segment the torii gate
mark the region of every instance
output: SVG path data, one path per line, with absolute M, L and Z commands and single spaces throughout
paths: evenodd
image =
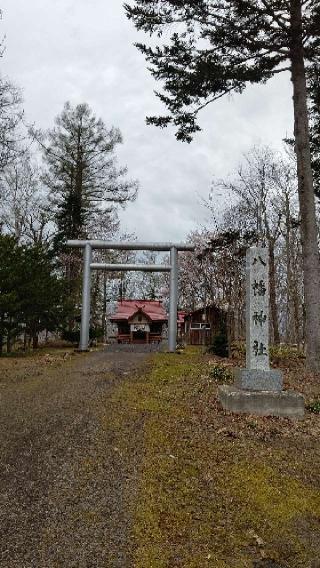
M 168 336 L 169 352 L 175 352 L 176 348 L 177 330 L 178 285 L 178 251 L 194 251 L 195 247 L 191 244 L 177 243 L 170 242 L 166 243 L 111 242 L 96 240 L 68 240 L 66 244 L 71 247 L 84 249 L 84 259 L 81 320 L 79 351 L 87 351 L 89 343 L 90 301 L 91 281 L 91 270 L 122 271 L 167 272 L 171 273 L 170 274 L 169 332 Z M 92 263 L 92 249 L 125 250 L 134 250 L 166 252 L 170 251 L 170 265 L 124 264 L 112 264 Z

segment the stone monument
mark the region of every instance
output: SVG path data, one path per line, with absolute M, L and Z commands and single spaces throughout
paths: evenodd
M 304 415 L 304 400 L 301 394 L 291 391 L 282 391 L 282 374 L 280 370 L 271 369 L 269 359 L 269 273 L 268 248 L 252 247 L 247 250 L 246 259 L 246 369 L 238 369 L 235 375 L 235 382 L 233 386 L 224 385 L 219 388 L 219 399 L 224 409 L 238 413 L 244 412 L 252 414 L 282 416 L 296 418 Z

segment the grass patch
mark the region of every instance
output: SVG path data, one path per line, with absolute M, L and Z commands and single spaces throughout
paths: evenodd
M 276 363 L 287 362 L 289 361 L 293 363 L 303 363 L 304 359 L 305 359 L 305 355 L 302 350 L 295 346 L 283 344 L 281 345 L 271 345 L 269 351 L 271 360 Z
M 1 355 L 1 359 L 6 358 L 8 359 L 13 358 L 19 358 L 28 357 L 34 353 L 31 351 L 25 350 L 27 351 L 19 351 L 3 352 Z
M 218 407 L 216 397 L 217 383 L 230 380 L 230 371 L 220 364 L 210 365 L 197 349 L 187 349 L 182 355 L 160 354 L 153 356 L 151 366 L 145 374 L 120 385 L 111 401 L 118 412 L 106 415 L 116 432 L 117 448 L 124 452 L 129 441 L 125 437 L 125 423 L 133 416 L 140 416 L 144 423 L 144 444 L 136 509 L 134 514 L 135 568 L 200 568 L 204 567 L 225 568 L 251 568 L 254 560 L 264 557 L 272 558 L 288 568 L 305 568 L 320 556 L 320 492 L 319 485 L 320 469 L 318 431 L 314 430 L 314 436 L 307 434 L 308 422 L 296 424 L 284 419 L 260 418 L 226 415 Z
M 233 380 L 233 374 L 230 368 L 224 366 L 219 364 L 214 364 L 216 365 L 211 366 L 209 372 L 209 377 L 214 380 L 217 384 L 231 383 Z
M 320 414 L 320 400 L 314 400 L 307 406 L 307 410 L 315 414 Z
M 46 348 L 45 346 L 41 346 L 41 347 L 24 351 L 22 350 L 12 351 L 9 353 L 3 352 L 0 357 L 0 361 L 3 359 L 32 359 L 41 358 L 50 355 L 57 357 L 64 355 L 68 353 L 72 354 L 74 351 L 74 347 L 66 346 L 67 347 L 56 346 L 58 347 L 49 346 Z

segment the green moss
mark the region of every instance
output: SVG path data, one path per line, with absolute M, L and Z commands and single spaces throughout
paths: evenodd
M 314 400 L 310 402 L 310 403 L 307 407 L 307 409 L 311 412 L 315 414 L 320 414 L 320 400 L 318 399 L 319 400 Z
M 281 476 L 272 468 L 256 463 L 250 464 L 241 464 L 234 467 L 227 473 L 227 477 L 233 492 L 242 503 L 246 502 L 247 517 L 254 522 L 258 517 L 271 523 L 280 530 L 299 515 L 309 513 L 320 517 L 320 492 L 311 489 L 291 478 L 287 476 Z
M 222 437 L 221 430 L 233 431 L 233 416 L 226 417 L 215 410 L 215 384 L 209 381 L 209 369 L 198 349 L 186 349 L 182 355 L 158 354 L 153 357 L 147 373 L 122 383 L 112 397 L 111 406 L 103 419 L 104 427 L 113 429 L 119 451 L 126 451 L 126 423 L 139 415 L 144 419 L 144 441 L 134 525 L 136 548 L 134 568 L 196 568 L 203 567 L 226 568 L 233 565 L 239 568 L 251 568 L 253 559 L 260 557 L 260 549 L 251 536 L 256 533 L 264 542 L 263 549 L 266 555 L 295 568 L 303 568 L 320 555 L 320 491 L 304 479 L 303 465 L 297 466 L 296 458 L 285 446 L 272 451 L 256 437 L 262 423 L 257 420 L 257 429 L 248 428 L 248 437 Z M 311 543 L 310 533 L 318 537 Z M 319 472 L 319 459 L 314 466 Z

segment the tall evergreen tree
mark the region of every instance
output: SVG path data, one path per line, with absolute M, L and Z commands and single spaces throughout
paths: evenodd
M 67 101 L 62 112 L 55 118 L 55 127 L 39 138 L 44 154 L 44 160 L 46 168 L 43 178 L 44 184 L 49 188 L 49 198 L 52 202 L 53 218 L 57 228 L 54 238 L 54 248 L 59 253 L 69 285 L 69 290 L 76 312 L 79 306 L 81 261 L 81 250 L 65 250 L 64 243 L 67 239 L 82 239 L 96 237 L 96 227 L 102 225 L 114 227 L 117 216 L 116 205 L 125 206 L 126 203 L 135 199 L 138 185 L 136 181 L 132 181 L 127 178 L 127 168 L 118 166 L 115 151 L 118 145 L 122 143 L 122 136 L 117 128 L 108 129 L 102 120 L 97 118 L 87 104 L 80 104 L 73 106 Z M 74 322 L 72 317 L 68 327 L 73 328 Z
M 22 298 L 20 293 L 23 283 L 23 271 L 21 270 L 22 262 L 22 248 L 18 246 L 16 239 L 11 236 L 6 236 L 0 235 L 0 356 L 2 352 L 5 338 L 10 347 L 10 338 L 19 327 L 19 316 L 21 312 L 21 302 Z
M 0 356 L 2 351 L 4 339 L 7 339 L 7 350 L 10 350 L 11 345 L 17 335 L 24 329 L 33 341 L 33 346 L 37 347 L 39 332 L 45 329 L 53 331 L 63 327 L 69 308 L 69 300 L 66 293 L 65 281 L 57 276 L 51 253 L 46 248 L 39 245 L 31 246 L 21 246 L 14 237 L 0 235 Z
M 23 282 L 20 289 L 21 299 L 20 303 L 21 311 L 21 318 L 26 327 L 26 330 L 32 340 L 34 348 L 38 347 L 38 335 L 42 330 L 53 331 L 60 330 L 64 327 L 66 316 L 69 315 L 70 301 L 66 294 L 66 282 L 55 273 L 55 266 L 53 261 L 52 254 L 47 248 L 41 245 L 34 245 L 22 247 L 22 256 L 21 271 L 23 275 Z
M 306 70 L 319 60 L 320 38 L 320 0 L 176 0 L 136 0 L 125 6 L 128 15 L 134 22 L 137 29 L 158 37 L 161 43 L 163 37 L 169 38 L 169 43 L 154 47 L 137 44 L 151 66 L 153 76 L 164 83 L 164 93 L 157 93 L 169 110 L 169 115 L 149 118 L 149 122 L 162 127 L 171 123 L 177 126 L 177 138 L 190 142 L 194 133 L 198 130 L 197 117 L 200 110 L 211 102 L 231 92 L 241 93 L 248 83 L 262 83 L 280 72 L 290 70 L 293 87 L 295 146 L 297 158 L 299 201 L 300 206 L 306 316 L 307 363 L 310 369 L 320 372 L 320 265 L 310 148 L 307 101 Z
M 315 66 L 310 74 L 309 84 L 310 112 L 310 119 L 311 147 L 312 163 L 314 179 L 314 187 L 317 197 L 320 198 L 320 66 Z
M 76 239 L 88 237 L 96 216 L 104 216 L 107 221 L 115 203 L 123 205 L 127 202 L 135 198 L 137 190 L 137 182 L 126 179 L 127 169 L 123 167 L 118 167 L 115 155 L 115 147 L 123 141 L 120 131 L 115 128 L 108 129 L 101 119 L 97 119 L 87 104 L 80 104 L 74 107 L 70 103 L 66 103 L 62 112 L 55 120 L 55 127 L 47 133 L 47 142 L 43 141 L 44 155 L 47 170 L 44 176 L 44 181 L 50 191 L 54 209 L 55 220 L 57 225 L 56 243 L 69 238 Z

